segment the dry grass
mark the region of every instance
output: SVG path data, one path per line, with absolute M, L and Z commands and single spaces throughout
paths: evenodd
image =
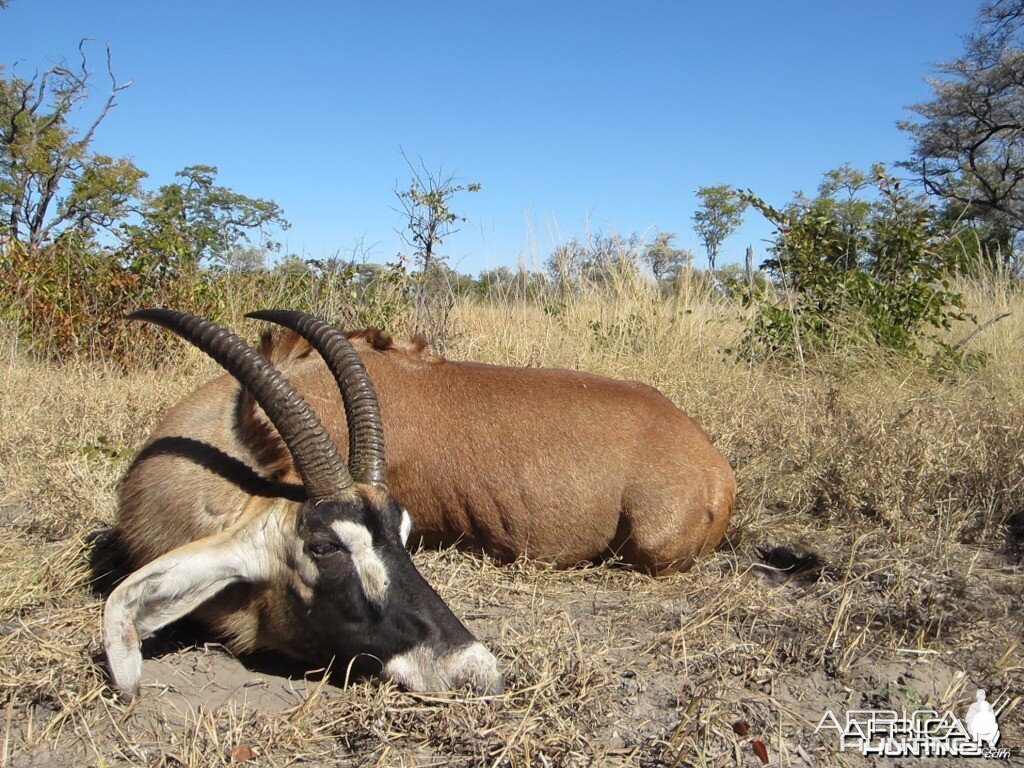
M 970 342 L 991 359 L 980 371 L 942 373 L 875 354 L 794 369 L 745 366 L 723 352 L 743 330 L 740 309 L 694 291 L 669 301 L 640 286 L 623 284 L 570 300 L 553 311 L 515 302 L 456 305 L 448 356 L 520 365 L 566 366 L 651 382 L 698 418 L 738 469 L 742 493 L 726 544 L 687 575 L 657 581 L 609 566 L 557 573 L 524 563 L 506 568 L 456 551 L 420 552 L 416 560 L 454 609 L 498 655 L 509 676 L 508 692 L 494 699 L 411 695 L 369 680 L 342 686 L 344 670 L 335 670 L 332 684 L 258 659 L 235 660 L 198 632 L 178 629 L 148 647 L 145 695 L 127 708 L 108 690 L 100 661 L 100 600 L 90 588 L 86 536 L 114 521 L 116 480 L 163 409 L 215 370 L 194 354 L 173 371 L 121 373 L 84 366 L 44 367 L 10 353 L 0 372 L 0 663 L 0 765 L 226 765 L 251 754 L 256 765 L 759 765 L 750 740 L 762 739 L 776 765 L 859 765 L 859 760 L 812 731 L 823 711 L 873 706 L 963 708 L 975 687 L 1008 692 L 1012 702 L 1002 716 L 1003 740 L 1019 758 L 1024 747 L 1021 558 L 1024 541 L 1024 298 L 1006 282 L 964 286 L 980 320 L 1006 310 L 1014 313 Z M 781 545 L 814 552 L 822 565 L 788 580 L 763 568 L 757 548 Z M 743 738 L 731 726 L 740 719 L 751 725 Z

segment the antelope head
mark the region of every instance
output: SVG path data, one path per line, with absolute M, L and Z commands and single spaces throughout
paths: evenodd
M 348 467 L 316 414 L 286 378 L 252 346 L 234 334 L 205 319 L 163 308 L 134 312 L 130 317 L 157 323 L 177 333 L 214 358 L 250 392 L 288 446 L 308 499 L 279 526 L 268 519 L 242 520 L 238 525 L 166 553 L 131 575 L 109 598 L 104 612 L 105 646 L 113 680 L 128 697 L 138 692 L 141 669 L 140 640 L 191 611 L 229 585 L 240 582 L 272 587 L 267 593 L 284 602 L 273 613 L 286 618 L 273 622 L 271 647 L 322 664 L 365 658 L 375 659 L 383 676 L 413 691 L 457 689 L 469 685 L 478 693 L 499 693 L 504 683 L 493 655 L 469 632 L 417 570 L 405 545 L 411 529 L 409 514 L 388 490 L 380 410 L 365 368 L 345 335 L 315 317 L 301 313 L 269 311 L 252 315 L 294 328 L 320 351 L 339 384 L 345 405 L 349 437 Z

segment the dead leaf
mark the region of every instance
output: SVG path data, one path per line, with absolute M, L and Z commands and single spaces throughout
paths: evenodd
M 763 764 L 768 764 L 769 760 L 768 751 L 764 743 L 758 739 L 754 739 L 751 745 L 756 756 L 760 759 Z
M 254 750 L 248 745 L 242 744 L 232 748 L 229 753 L 230 759 L 232 763 L 240 763 L 252 760 L 256 757 Z

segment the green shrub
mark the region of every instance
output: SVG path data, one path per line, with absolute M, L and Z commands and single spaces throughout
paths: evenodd
M 755 306 L 754 319 L 742 345 L 745 354 L 752 357 L 790 357 L 825 352 L 840 352 L 867 345 L 907 353 L 918 353 L 920 341 L 936 329 L 948 328 L 953 321 L 965 319 L 963 298 L 951 287 L 944 233 L 923 201 L 901 190 L 898 182 L 889 177 L 881 166 L 876 166 L 873 183 L 859 183 L 846 200 L 837 198 L 835 187 L 823 185 L 823 192 L 811 200 L 801 196 L 783 210 L 776 209 L 749 191 L 744 198 L 778 229 L 768 258 L 762 266 L 775 281 L 774 286 L 748 288 L 744 298 Z M 863 200 L 864 190 L 874 191 L 873 199 Z
M 195 267 L 170 272 L 123 263 L 116 255 L 69 233 L 48 245 L 32 251 L 13 241 L 0 248 L 0 284 L 6 287 L 0 294 L 0 321 L 17 336 L 18 345 L 31 354 L 53 360 L 80 357 L 124 363 L 140 357 L 156 357 L 167 349 L 167 335 L 123 321 L 124 314 L 143 306 L 174 306 L 209 315 L 217 314 L 222 290 L 206 271 Z

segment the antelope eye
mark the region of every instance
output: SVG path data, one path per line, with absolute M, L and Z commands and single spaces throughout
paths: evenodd
M 342 545 L 336 542 L 329 540 L 317 540 L 310 543 L 307 548 L 309 553 L 315 558 L 319 559 L 330 555 L 343 549 Z

